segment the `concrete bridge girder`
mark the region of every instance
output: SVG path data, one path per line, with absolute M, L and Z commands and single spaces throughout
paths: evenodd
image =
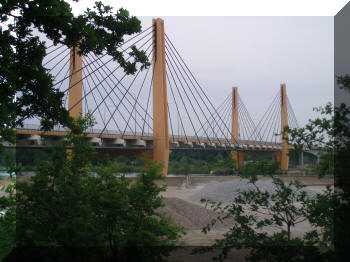
M 127 141 L 127 146 L 130 147 L 139 147 L 144 148 L 148 145 L 147 144 L 145 140 L 138 139 L 134 139 L 136 140 L 127 140 L 126 143 Z
M 170 147 L 173 148 L 179 148 L 180 144 L 179 146 L 179 142 L 175 141 L 171 141 L 173 142 L 170 142 Z
M 219 148 L 226 148 L 226 145 L 222 143 L 216 143 L 216 147 Z
M 36 134 L 32 135 L 24 136 L 23 138 L 19 139 L 17 139 L 16 143 L 20 145 L 43 145 L 43 140 L 41 136 L 39 135 L 34 135 Z
M 232 150 L 236 149 L 236 145 L 234 144 L 227 144 L 227 148 L 231 148 Z
M 281 146 L 275 145 L 267 145 L 250 143 L 240 144 L 228 144 L 224 142 L 221 143 L 217 142 L 208 142 L 204 141 L 202 142 L 181 140 L 179 141 L 172 141 L 168 143 L 172 146 L 170 147 L 181 148 L 194 148 L 198 149 L 205 148 L 217 148 L 230 150 L 249 151 L 279 151 L 281 148 Z M 111 138 L 108 136 L 103 136 L 99 137 L 98 134 L 87 134 L 87 141 L 95 145 L 93 146 L 108 147 L 142 147 L 153 148 L 153 140 L 149 138 L 126 137 L 124 138 Z M 31 135 L 27 134 L 21 134 L 17 136 L 17 143 L 23 145 L 54 145 L 65 139 L 65 134 L 51 134 L 39 135 L 35 134 Z M 310 151 L 309 153 L 318 154 Z
M 216 143 L 206 143 L 206 147 L 209 148 L 216 148 Z
M 118 139 L 114 139 L 110 141 L 110 144 L 113 146 L 122 147 L 126 147 L 126 143 L 125 139 L 124 139 L 116 138 Z
M 205 148 L 205 144 L 200 142 L 195 142 L 194 145 L 194 147 L 199 148 Z
M 102 139 L 97 137 L 91 137 L 93 138 L 89 138 L 88 141 L 90 143 L 94 146 L 98 147 L 102 146 Z
M 193 148 L 193 142 L 180 142 L 180 147 L 183 148 Z
M 135 148 L 152 148 L 152 141 L 140 139 L 124 139 L 116 138 L 118 139 L 113 139 L 94 137 L 87 137 L 86 142 L 90 143 L 93 147 L 114 148 L 124 148 L 128 147 Z M 56 145 L 61 142 L 68 139 L 64 136 L 52 136 L 30 135 L 21 135 L 21 137 L 16 140 L 16 146 L 32 147 L 34 146 L 39 147 L 52 146 Z M 67 146 L 72 146 L 71 144 Z

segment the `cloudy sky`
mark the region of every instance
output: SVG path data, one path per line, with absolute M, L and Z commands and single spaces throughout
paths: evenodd
M 278 91 L 281 83 L 286 83 L 288 95 L 300 124 L 305 123 L 312 115 L 312 108 L 333 101 L 333 17 L 162 17 L 165 22 L 165 31 L 215 104 L 219 104 L 231 91 L 231 86 L 238 86 L 240 95 L 252 116 L 256 121 L 260 118 Z M 146 28 L 151 24 L 151 17 L 139 17 Z
M 169 16 L 163 17 L 165 24 L 165 31 L 215 105 L 219 105 L 231 91 L 231 86 L 238 86 L 240 95 L 254 120 L 258 121 L 272 101 L 282 83 L 287 84 L 287 93 L 300 125 L 305 124 L 309 118 L 314 116 L 313 107 L 323 105 L 333 100 L 334 67 L 333 63 L 334 43 L 334 16 L 212 16 L 208 17 L 198 16 Z M 82 1 L 72 9 L 76 14 L 93 5 L 93 1 Z M 149 27 L 153 17 L 137 16 L 142 22 L 143 28 Z M 115 9 L 121 6 L 114 5 Z

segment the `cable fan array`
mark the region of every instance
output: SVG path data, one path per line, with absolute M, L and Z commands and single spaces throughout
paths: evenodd
M 92 53 L 83 56 L 82 76 L 83 96 L 80 100 L 68 109 L 68 94 L 70 89 L 77 85 L 80 81 L 73 83 L 69 86 L 69 80 L 71 76 L 79 72 L 80 70 L 70 73 L 70 51 L 67 47 L 59 46 L 52 49 L 48 48 L 48 54 L 45 60 L 44 65 L 48 67 L 54 79 L 54 86 L 65 93 L 64 102 L 66 109 L 71 110 L 81 102 L 83 105 L 83 115 L 89 112 L 93 115 L 96 122 L 95 126 L 87 132 L 102 134 L 118 134 L 124 136 L 130 135 L 143 137 L 152 135 L 152 120 L 150 94 L 152 86 L 152 72 L 151 67 L 143 70 L 139 69 L 134 75 L 130 75 L 126 74 L 121 66 L 115 62 L 113 58 L 106 54 L 98 56 Z M 152 27 L 150 27 L 124 42 L 118 49 L 123 54 L 126 61 L 130 61 L 131 57 L 130 52 L 132 47 L 135 46 L 140 50 L 144 50 L 149 60 L 152 61 Z
M 80 70 L 70 73 L 70 50 L 63 46 L 50 46 L 44 62 L 45 66 L 53 76 L 54 86 L 65 93 L 64 102 L 66 109 L 71 110 L 81 102 L 83 103 L 83 114 L 92 113 L 97 124 L 88 132 L 101 134 L 117 134 L 123 136 L 153 136 L 153 122 L 152 113 L 153 97 L 151 93 L 153 81 L 153 71 L 151 67 L 144 70 L 139 70 L 133 75 L 127 75 L 123 70 L 111 57 L 106 54 L 97 57 L 93 52 L 83 56 L 82 77 L 83 95 L 80 101 L 68 108 L 68 91 L 80 82 L 69 85 L 69 78 Z M 186 141 L 193 140 L 200 142 L 205 141 L 222 144 L 232 143 L 229 126 L 222 118 L 167 35 L 165 36 L 166 73 L 168 94 L 168 113 L 170 138 L 174 139 L 181 138 Z M 153 43 L 151 26 L 142 32 L 126 41 L 119 48 L 127 60 L 131 58 L 128 54 L 132 46 L 145 51 L 149 60 L 153 59 L 152 51 Z
M 254 141 L 260 141 L 260 135 L 257 131 L 256 127 L 243 101 L 239 95 L 238 97 L 238 133 L 239 133 L 238 137 L 240 141 L 245 141 L 249 140 Z M 231 124 L 235 116 L 232 116 L 232 99 L 233 93 L 231 92 L 221 104 L 216 109 L 219 115 L 222 116 L 223 122 L 227 124 L 231 127 Z M 210 122 L 205 122 L 205 130 L 208 130 L 209 123 L 214 123 L 215 120 L 211 117 Z M 231 128 L 230 130 L 225 130 L 226 132 L 225 136 L 232 136 Z M 218 126 L 210 132 L 217 132 Z M 201 131 L 204 132 L 204 130 Z
M 90 113 L 95 117 L 96 125 L 86 132 L 102 135 L 107 134 L 114 134 L 122 136 L 149 137 L 153 135 L 153 101 L 152 88 L 154 76 L 152 66 L 142 70 L 140 69 L 133 75 L 126 74 L 121 66 L 108 54 L 96 55 L 92 53 L 83 56 L 82 68 L 70 73 L 71 68 L 70 49 L 63 45 L 52 45 L 47 48 L 47 55 L 42 63 L 53 77 L 53 86 L 65 93 L 64 104 L 67 109 L 71 110 L 82 102 L 83 106 L 83 115 Z M 232 139 L 232 93 L 216 109 L 174 45 L 165 33 L 165 56 L 169 134 L 171 141 L 180 140 L 190 142 L 238 145 L 237 141 Z M 281 143 L 280 135 L 281 129 L 281 97 L 278 93 L 257 125 L 255 125 L 242 99 L 238 95 L 239 135 L 239 141 L 252 141 L 260 143 Z M 131 49 L 134 45 L 140 50 L 144 50 L 148 58 L 152 62 L 154 45 L 153 26 L 150 27 L 125 41 L 118 49 L 127 61 L 132 60 Z M 69 108 L 68 103 L 68 95 L 70 90 L 81 82 L 83 87 L 83 97 Z M 289 99 L 287 99 L 288 123 L 291 128 L 299 127 Z M 70 78 L 82 70 L 82 80 L 70 84 Z
M 259 122 L 256 127 L 256 133 L 260 132 L 260 142 L 275 143 L 281 143 L 281 96 L 280 92 L 278 92 L 271 103 Z M 287 97 L 287 104 L 288 126 L 291 128 L 298 128 L 299 126 L 294 112 L 290 102 Z
M 170 125 L 169 129 L 171 133 L 170 136 L 173 139 L 180 137 L 187 141 L 194 140 L 200 142 L 204 140 L 210 143 L 224 144 L 237 144 L 237 141 L 233 141 L 230 134 L 229 122 L 225 122 L 204 91 L 202 87 L 196 79 L 168 36 L 165 34 L 166 71 L 168 90 L 168 103 L 169 119 Z

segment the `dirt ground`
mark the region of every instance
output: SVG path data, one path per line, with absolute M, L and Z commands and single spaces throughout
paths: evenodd
M 6 186 L 10 184 L 11 182 L 9 179 L 5 178 L 0 178 L 0 188 L 2 186 Z
M 160 184 L 167 184 L 167 191 L 160 194 L 166 198 L 181 199 L 191 204 L 195 204 L 203 208 L 204 208 L 204 204 L 196 202 L 189 201 L 188 198 L 203 188 L 208 183 L 212 181 L 216 181 L 220 182 L 229 181 L 241 178 L 237 177 L 222 177 L 192 177 L 190 182 L 185 178 L 167 178 L 166 181 L 161 181 Z M 222 238 L 224 233 L 229 229 L 229 224 L 228 226 L 213 230 L 206 234 L 202 233 L 200 229 L 196 228 L 187 228 L 187 234 L 181 239 L 189 246 L 207 246 L 213 244 L 216 239 Z M 307 188 L 315 191 L 321 193 L 328 184 L 333 185 L 334 181 L 330 176 L 319 180 L 316 176 L 300 176 L 296 177 L 288 176 L 283 178 L 286 182 L 297 178 L 302 184 L 307 185 Z M 311 226 L 306 222 L 304 222 L 296 225 L 292 232 L 292 236 L 301 236 L 305 232 L 309 230 Z M 277 230 L 272 228 L 268 230 L 271 233 Z M 188 216 L 192 217 L 192 214 L 185 214 Z M 184 207 L 186 205 L 182 205 L 179 209 Z
M 9 179 L 0 177 L 0 197 L 4 195 L 6 193 L 2 190 L 4 190 L 4 186 L 5 187 L 11 183 L 11 181 Z

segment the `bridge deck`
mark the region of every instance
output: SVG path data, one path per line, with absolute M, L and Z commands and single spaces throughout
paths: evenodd
M 189 136 L 169 136 L 170 146 L 171 149 L 218 149 L 227 150 L 250 151 L 281 151 L 281 143 L 274 143 L 246 140 L 230 140 L 222 138 Z M 88 129 L 86 133 L 87 140 L 100 149 L 141 149 L 153 149 L 153 134 L 149 133 L 133 133 L 129 132 L 121 133 L 115 130 L 105 130 L 101 133 L 102 130 L 98 129 Z M 47 145 L 52 145 L 58 143 L 67 134 L 67 130 L 61 127 L 57 127 L 53 130 L 49 131 L 41 131 L 39 125 L 25 125 L 24 127 L 16 129 L 17 141 L 16 147 L 41 147 Z

